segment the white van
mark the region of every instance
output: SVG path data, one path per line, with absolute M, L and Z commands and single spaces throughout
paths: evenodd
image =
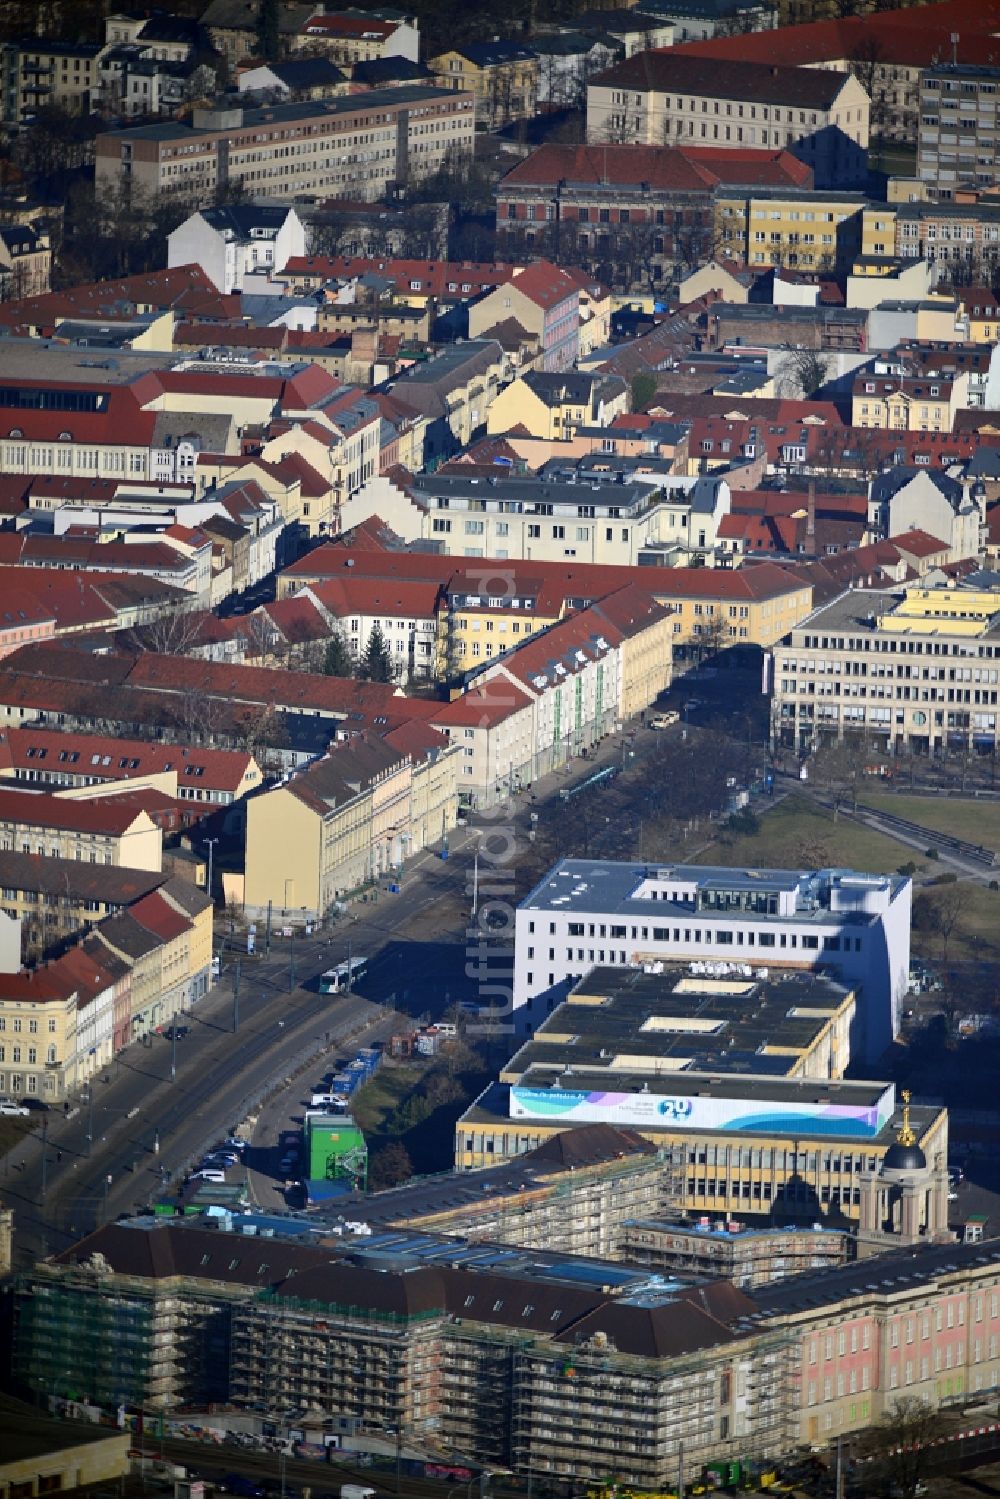
M 226 1180 L 226 1175 L 224 1169 L 213 1167 L 205 1167 L 193 1174 L 193 1179 L 205 1181 L 220 1184 L 225 1184 Z
M 343 1095 L 326 1092 L 314 1092 L 310 1100 L 310 1108 L 323 1109 L 331 1109 L 338 1106 L 343 1107 L 346 1101 Z

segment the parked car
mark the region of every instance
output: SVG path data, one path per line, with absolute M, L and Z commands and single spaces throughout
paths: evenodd
M 220 1167 L 204 1166 L 193 1174 L 193 1179 L 206 1181 L 218 1184 L 224 1184 L 226 1180 L 225 1168 Z
M 13 1098 L 3 1096 L 0 1100 L 0 1116 L 13 1117 L 24 1116 L 28 1116 L 30 1112 L 28 1108 L 16 1102 Z
M 248 1141 L 235 1136 L 227 1136 L 222 1143 L 224 1149 L 234 1151 L 240 1154 L 248 1148 Z

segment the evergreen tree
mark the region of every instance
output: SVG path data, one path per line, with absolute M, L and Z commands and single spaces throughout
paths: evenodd
M 339 631 L 332 635 L 326 646 L 322 669 L 325 674 L 336 677 L 350 677 L 353 673 L 353 662 L 349 649 Z
M 266 61 L 277 59 L 279 49 L 279 10 L 280 0 L 261 0 L 257 23 L 258 54 Z
M 362 679 L 377 682 L 391 682 L 393 674 L 392 662 L 386 640 L 377 621 L 372 628 L 359 673 Z

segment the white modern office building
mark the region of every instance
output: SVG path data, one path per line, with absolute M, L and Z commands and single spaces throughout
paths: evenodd
M 808 871 L 739 869 L 568 859 L 557 864 L 521 903 L 516 914 L 512 1005 L 521 1029 L 529 1033 L 564 998 L 569 985 L 596 966 L 649 967 L 665 961 L 705 964 L 716 974 L 802 969 L 826 971 L 858 991 L 859 1000 L 851 1040 L 852 1055 L 870 1062 L 879 1058 L 897 1032 L 900 1003 L 908 983 L 912 886 L 909 878 L 839 869 Z

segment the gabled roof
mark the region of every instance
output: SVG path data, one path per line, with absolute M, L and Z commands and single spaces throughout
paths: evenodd
M 441 586 L 437 582 L 388 578 L 379 580 L 347 574 L 328 581 L 311 585 L 310 592 L 330 613 L 339 618 L 354 615 L 377 616 L 429 620 L 436 618 L 441 604 Z
M 0 789 L 0 821 L 42 828 L 118 837 L 132 829 L 142 814 L 118 795 L 84 800 L 65 799 L 45 792 Z
M 542 260 L 535 262 L 514 276 L 512 285 L 540 308 L 549 309 L 570 298 L 578 296 L 578 288 L 574 280 L 560 268 L 547 261 Z
M 817 111 L 831 108 L 849 81 L 850 75 L 830 69 L 777 66 L 766 63 L 703 57 L 671 48 L 642 51 L 591 79 L 592 85 L 681 94 L 691 96 L 779 105 Z
M 538 148 L 506 174 L 496 190 L 501 198 L 505 189 L 526 186 L 559 186 L 564 195 L 572 195 L 573 188 L 613 188 L 646 186 L 653 191 L 709 192 L 718 185 L 787 186 L 810 186 L 812 170 L 784 150 L 767 150 L 635 145 L 573 145 L 547 144 Z
M 477 684 L 439 710 L 433 717 L 434 725 L 447 730 L 467 727 L 489 729 L 520 711 L 530 708 L 532 700 L 529 695 L 507 678 L 499 676 Z

